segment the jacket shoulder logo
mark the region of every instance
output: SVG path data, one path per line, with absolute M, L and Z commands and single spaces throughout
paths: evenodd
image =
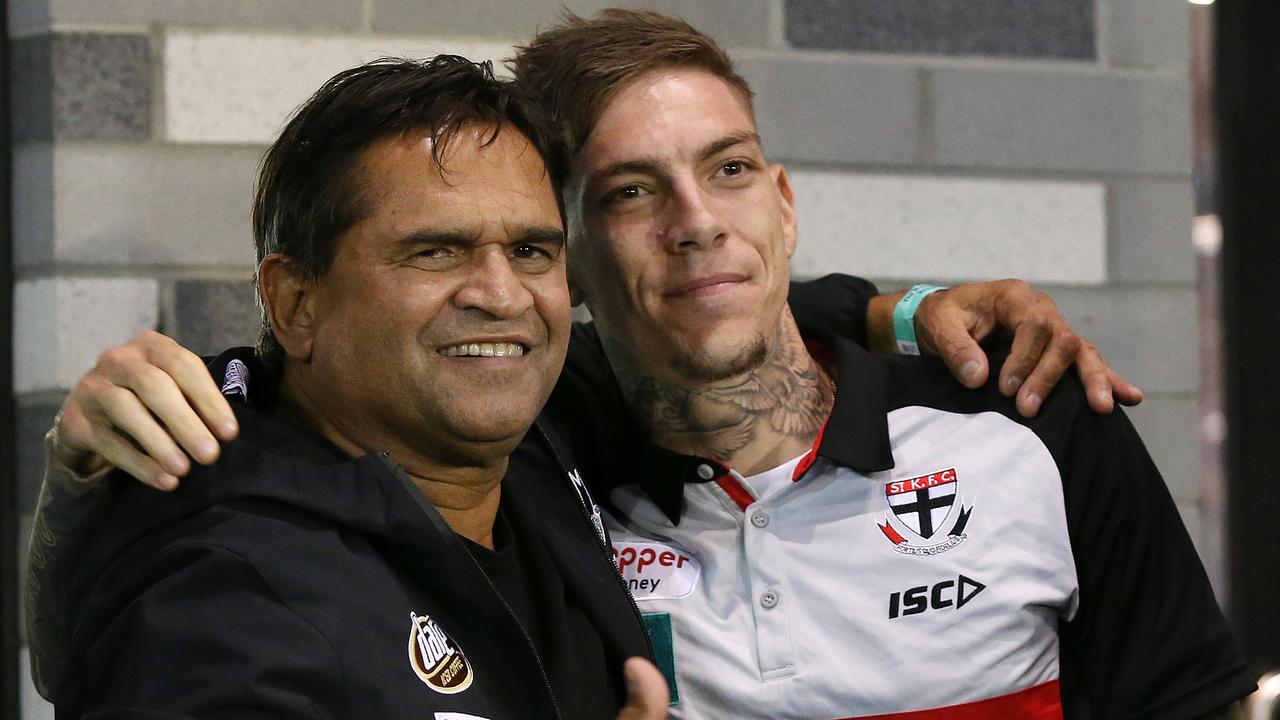
M 229 396 L 240 395 L 247 401 L 249 371 L 245 363 L 238 359 L 232 359 L 227 365 L 224 372 L 224 379 L 221 389 L 222 394 Z
M 921 556 L 936 555 L 956 547 L 968 537 L 965 530 L 973 508 L 957 501 L 959 481 L 957 472 L 953 467 L 934 473 L 902 480 L 893 480 L 885 483 L 884 490 L 889 510 L 879 528 L 894 546 L 895 551 L 909 555 Z M 946 539 L 933 544 L 924 543 L 943 532 L 945 527 Z M 921 540 L 913 543 L 904 536 L 899 527 Z
M 420 615 L 410 612 L 411 626 L 408 641 L 408 656 L 410 664 L 416 675 L 431 689 L 442 694 L 456 694 L 464 691 L 470 687 L 474 678 L 474 673 L 471 665 L 459 647 L 429 615 Z

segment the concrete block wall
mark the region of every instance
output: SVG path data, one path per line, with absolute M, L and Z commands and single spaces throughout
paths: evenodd
M 1194 532 L 1199 525 L 1196 468 L 1197 328 L 1191 241 L 1190 128 L 1186 5 L 1177 0 L 656 0 L 638 4 L 681 15 L 728 46 L 758 93 L 759 122 L 768 155 L 788 165 L 798 196 L 802 232 L 794 271 L 801 276 L 836 270 L 863 274 L 892 289 L 920 280 L 948 282 L 1020 275 L 1051 293 L 1077 328 L 1100 346 L 1116 368 L 1148 390 L 1149 400 L 1133 414 Z M 155 326 L 204 353 L 253 340 L 257 320 L 251 293 L 250 195 L 258 157 L 289 112 L 334 71 L 385 54 L 427 55 L 445 51 L 498 60 L 557 16 L 560 0 L 512 3 L 501 0 L 278 0 L 10 0 L 15 147 L 16 339 L 22 502 L 29 513 L 39 475 L 39 438 L 69 387 L 104 347 Z M 569 8 L 587 15 L 616 2 L 569 0 Z M 31 696 L 27 717 L 50 716 Z

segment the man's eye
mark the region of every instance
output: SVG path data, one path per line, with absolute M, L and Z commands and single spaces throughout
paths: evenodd
M 415 256 L 431 259 L 444 258 L 450 256 L 451 252 L 448 248 L 438 247 L 433 247 L 429 248 L 425 248 L 417 252 Z
M 748 167 L 745 162 L 736 160 L 723 163 L 720 167 L 720 174 L 724 176 L 737 176 L 747 171 Z
M 614 202 L 630 200 L 638 198 L 645 194 L 644 190 L 641 186 L 635 185 L 625 185 L 610 191 L 606 196 L 606 202 Z
M 515 247 L 513 254 L 517 259 L 530 259 L 553 258 L 554 256 L 551 252 L 544 248 L 535 245 L 527 244 L 522 244 Z

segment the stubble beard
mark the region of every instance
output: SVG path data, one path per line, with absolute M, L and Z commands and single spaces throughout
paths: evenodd
M 768 343 L 763 334 L 757 333 L 749 342 L 735 353 L 726 356 L 700 351 L 684 354 L 678 354 L 672 361 L 672 367 L 679 376 L 692 383 L 699 384 L 713 383 L 747 374 L 762 365 L 768 356 Z

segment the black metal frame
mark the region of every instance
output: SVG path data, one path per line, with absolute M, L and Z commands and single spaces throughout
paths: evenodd
M 0 653 L 0 671 L 2 675 L 0 697 L 0 717 L 19 717 L 20 693 L 18 662 L 19 651 L 17 586 L 18 574 L 17 549 L 18 516 L 15 473 L 15 445 L 16 439 L 13 376 L 13 261 L 11 169 L 12 165 L 9 101 L 9 81 L 8 2 L 0 2 L 0 579 Z
M 1280 310 L 1275 287 L 1280 271 L 1280 87 L 1280 47 L 1275 43 L 1274 29 L 1280 26 L 1280 5 L 1271 0 L 1221 0 L 1215 4 L 1219 146 L 1220 208 L 1223 227 L 1222 277 L 1225 401 L 1227 415 L 1228 531 L 1229 612 L 1247 658 L 1258 672 L 1280 668 L 1280 615 L 1274 611 L 1280 596 L 1280 369 Z

